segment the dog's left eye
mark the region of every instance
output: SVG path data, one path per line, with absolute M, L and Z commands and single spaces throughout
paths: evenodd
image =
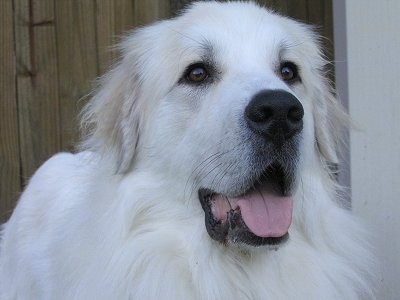
M 291 83 L 295 81 L 300 79 L 299 76 L 298 69 L 297 65 L 292 62 L 283 62 L 280 67 L 280 77 L 285 81 L 289 83 Z
M 188 82 L 193 83 L 200 83 L 206 80 L 209 76 L 209 74 L 205 66 L 201 63 L 197 63 L 188 67 L 187 71 L 185 73 L 185 78 Z

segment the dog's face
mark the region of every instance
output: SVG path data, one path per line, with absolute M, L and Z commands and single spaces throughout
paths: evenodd
M 204 211 L 206 228 L 211 238 L 224 243 L 243 243 L 251 245 L 277 244 L 287 239 L 292 216 L 293 200 L 303 165 L 311 165 L 334 158 L 330 135 L 325 124 L 315 129 L 314 122 L 328 117 L 330 93 L 320 73 L 324 63 L 311 31 L 303 25 L 266 11 L 253 4 L 225 3 L 205 3 L 195 5 L 182 16 L 141 30 L 123 41 L 124 58 L 107 79 L 125 81 L 121 86 L 117 103 L 109 104 L 112 123 L 98 134 L 114 135 L 108 142 L 116 154 L 120 169 L 145 168 L 163 174 L 176 186 L 181 187 L 179 196 L 199 202 Z M 100 92 L 99 103 L 105 98 Z M 91 139 L 96 141 L 96 130 Z

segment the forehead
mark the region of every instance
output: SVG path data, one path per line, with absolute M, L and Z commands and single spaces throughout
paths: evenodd
M 278 56 L 287 49 L 298 43 L 296 40 L 296 34 L 290 30 L 291 24 L 295 22 L 288 19 L 274 14 L 251 3 L 220 3 L 214 2 L 212 3 L 200 3 L 195 5 L 182 16 L 175 20 L 175 29 L 178 39 L 177 44 L 180 48 L 182 57 L 192 58 L 214 55 L 220 60 L 241 60 L 248 58 L 263 56 L 268 60 L 268 56 L 274 57 Z

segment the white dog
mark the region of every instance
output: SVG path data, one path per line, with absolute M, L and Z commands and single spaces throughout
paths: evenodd
M 307 26 L 270 12 L 253 3 L 233 2 L 229 3 L 207 2 L 193 5 L 181 16 L 140 29 L 127 36 L 121 43 L 122 60 L 103 77 L 97 92 L 83 113 L 83 123 L 89 132 L 83 144 L 84 151 L 76 154 L 61 153 L 48 160 L 34 175 L 2 233 L 0 268 L 0 299 L 318 299 L 366 299 L 373 296 L 369 279 L 373 271 L 371 258 L 363 229 L 347 210 L 341 208 L 329 165 L 337 163 L 336 152 L 338 127 L 342 126 L 344 118 L 324 77 L 324 62 L 313 31 Z

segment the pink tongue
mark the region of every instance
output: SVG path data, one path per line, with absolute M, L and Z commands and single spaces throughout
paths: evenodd
M 266 191 L 262 191 L 260 192 L 253 192 L 243 198 L 235 198 L 237 205 L 240 209 L 243 220 L 252 233 L 260 237 L 280 237 L 287 233 L 290 225 L 291 224 L 293 203 L 292 198 L 279 196 Z

